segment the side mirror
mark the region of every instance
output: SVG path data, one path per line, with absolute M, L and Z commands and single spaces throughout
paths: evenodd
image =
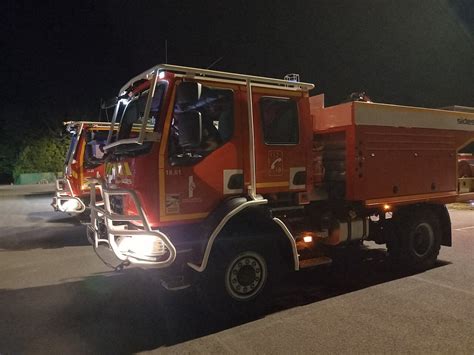
M 176 91 L 176 103 L 180 105 L 190 105 L 195 103 L 200 99 L 201 93 L 202 85 L 196 82 L 182 82 L 177 86 Z
M 177 122 L 179 145 L 184 148 L 197 148 L 201 145 L 202 139 L 202 120 L 201 113 L 197 111 L 189 111 L 181 113 L 175 115 Z

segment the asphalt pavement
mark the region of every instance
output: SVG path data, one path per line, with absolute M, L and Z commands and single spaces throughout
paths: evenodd
M 86 240 L 84 227 L 67 214 L 51 211 L 51 185 L 25 187 L 0 187 L 0 354 L 125 354 L 141 352 L 202 353 L 441 353 L 474 353 L 474 210 L 454 209 L 450 211 L 453 223 L 453 248 L 442 248 L 436 268 L 417 274 L 406 274 L 392 271 L 386 261 L 385 248 L 372 244 L 331 265 L 296 273 L 281 281 L 279 289 L 268 302 L 264 314 L 258 316 L 231 318 L 226 314 L 217 315 L 210 311 L 211 305 L 201 304 L 193 291 L 171 292 L 164 291 L 154 270 L 131 269 L 120 272 L 112 271 L 102 264 Z

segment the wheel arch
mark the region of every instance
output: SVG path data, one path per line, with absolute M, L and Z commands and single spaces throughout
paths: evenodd
M 280 256 L 291 270 L 299 270 L 299 262 L 295 239 L 283 221 L 273 217 L 269 208 L 265 205 L 261 205 L 248 208 L 234 217 L 228 224 L 220 237 L 223 241 L 227 237 L 235 240 L 239 238 L 266 243 L 270 246 L 276 246 L 279 250 Z
M 190 263 L 187 265 L 196 271 L 201 272 L 205 271 L 215 245 L 217 241 L 221 243 L 228 239 L 234 242 L 240 239 L 243 241 L 255 240 L 256 242 L 271 243 L 275 240 L 275 244 L 278 248 L 284 261 L 287 262 L 289 267 L 298 270 L 298 257 L 296 249 L 296 243 L 284 224 L 284 223 L 273 218 L 268 207 L 266 206 L 267 200 L 247 200 L 241 197 L 237 197 L 223 203 L 213 212 L 214 216 L 205 221 L 203 226 L 209 236 L 204 244 L 200 264 Z

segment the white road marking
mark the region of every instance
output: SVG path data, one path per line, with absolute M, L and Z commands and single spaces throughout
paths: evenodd
M 467 226 L 469 227 L 465 227 L 454 229 L 456 231 L 462 231 L 467 230 L 474 229 L 474 226 Z
M 471 296 L 474 296 L 474 292 L 467 290 L 461 288 L 455 287 L 438 282 L 429 280 L 421 277 L 419 276 L 412 276 L 412 278 L 417 280 L 425 282 L 433 285 L 438 286 L 456 291 L 460 292 L 465 293 Z

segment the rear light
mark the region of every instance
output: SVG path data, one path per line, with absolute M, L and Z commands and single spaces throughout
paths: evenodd
M 309 235 L 307 235 L 303 237 L 304 242 L 307 243 L 311 243 L 313 241 L 313 237 Z

